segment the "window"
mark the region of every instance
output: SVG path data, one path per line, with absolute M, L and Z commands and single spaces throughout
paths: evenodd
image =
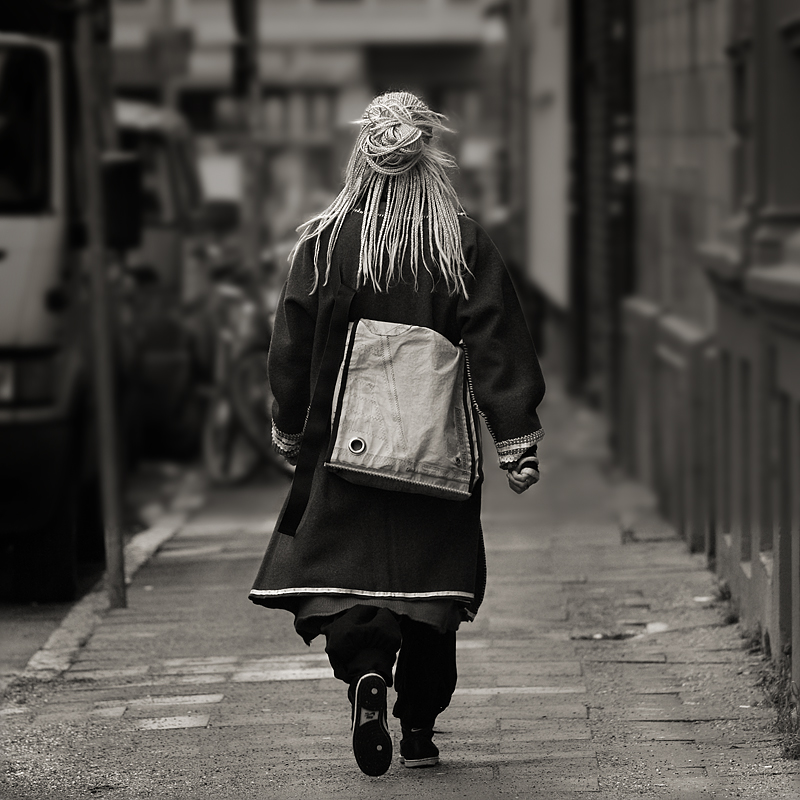
M 35 48 L 22 46 L 0 46 L 0 210 L 13 213 L 35 213 L 44 211 L 49 207 L 50 145 L 51 126 L 49 116 L 50 88 L 49 63 L 45 52 Z

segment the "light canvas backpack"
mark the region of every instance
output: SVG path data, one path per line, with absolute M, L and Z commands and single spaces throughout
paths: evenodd
M 383 489 L 430 495 L 453 500 L 465 500 L 471 495 L 478 472 L 480 453 L 465 373 L 464 351 L 436 331 L 425 327 L 366 319 L 349 323 L 346 350 L 340 366 L 333 398 L 331 441 L 325 464 L 327 468 L 351 482 Z

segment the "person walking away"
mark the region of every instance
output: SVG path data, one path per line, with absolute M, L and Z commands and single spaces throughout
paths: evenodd
M 322 443 L 312 453 L 310 429 L 327 345 L 340 285 L 354 287 L 348 320 L 375 321 L 401 333 L 418 325 L 463 351 L 466 364 L 469 424 L 477 431 L 477 412 L 483 416 L 512 491 L 522 493 L 539 480 L 537 443 L 544 434 L 536 411 L 546 391 L 542 373 L 512 281 L 496 248 L 483 229 L 463 212 L 447 172 L 456 164 L 436 143 L 446 119 L 409 92 L 393 92 L 377 96 L 365 110 L 341 191 L 328 208 L 301 226 L 279 305 L 267 364 L 273 394 L 273 444 L 292 464 L 299 460 L 292 493 L 297 490 L 307 460 L 308 503 L 297 526 L 287 525 L 287 499 L 248 598 L 256 604 L 292 612 L 297 633 L 308 643 L 322 634 L 335 677 L 348 685 L 353 753 L 360 770 L 373 777 L 387 772 L 392 760 L 392 741 L 387 718 L 387 689 L 394 682 L 397 697 L 392 713 L 401 722 L 400 760 L 407 768 L 436 765 L 440 754 L 433 740 L 435 718 L 448 706 L 457 683 L 456 630 L 477 614 L 485 593 L 486 561 L 480 518 L 482 473 L 479 448 L 469 496 L 462 500 L 356 484 L 325 465 L 331 448 L 330 408 Z M 362 407 L 364 417 L 380 414 L 378 405 L 369 405 L 372 384 L 354 387 L 368 400 Z M 418 363 L 420 379 L 433 379 L 432 364 Z

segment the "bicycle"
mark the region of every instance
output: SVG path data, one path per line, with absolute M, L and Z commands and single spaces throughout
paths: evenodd
M 294 469 L 275 452 L 271 444 L 271 415 L 272 397 L 266 367 L 266 357 L 271 337 L 271 318 L 255 278 L 229 263 L 216 266 L 210 272 L 212 284 L 208 314 L 213 341 L 212 352 L 212 385 L 209 392 L 202 437 L 203 460 L 210 479 L 218 485 L 235 485 L 249 480 L 264 462 L 270 463 L 283 474 L 292 475 Z

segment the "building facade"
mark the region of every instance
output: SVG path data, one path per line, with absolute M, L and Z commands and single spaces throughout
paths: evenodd
M 709 474 L 712 492 L 707 541 L 712 542 L 719 572 L 729 582 L 747 624 L 761 629 L 766 647 L 776 658 L 791 657 L 794 686 L 800 685 L 800 445 L 800 211 L 800 163 L 795 146 L 800 129 L 797 99 L 800 95 L 800 3 L 795 0 L 740 0 L 733 4 L 724 34 L 730 100 L 728 129 L 734 142 L 729 163 L 728 203 L 723 217 L 698 249 L 713 294 L 715 319 L 712 360 L 716 375 L 709 403 L 715 436 Z
M 730 589 L 746 629 L 759 632 L 766 651 L 778 660 L 800 651 L 800 391 L 800 267 L 795 246 L 800 228 L 800 163 L 792 144 L 800 131 L 795 110 L 800 92 L 800 72 L 796 36 L 800 23 L 800 2 L 700 0 L 636 5 L 637 175 L 636 292 L 625 304 L 625 385 L 628 425 L 621 454 L 632 472 L 655 487 L 663 509 L 693 550 L 704 551 Z M 794 681 L 800 683 L 800 659 L 794 658 Z
M 800 4 L 796 0 L 520 0 L 512 4 L 525 22 L 520 61 L 525 65 L 526 271 L 543 301 L 546 346 L 564 365 L 569 384 L 607 413 L 615 452 L 629 473 L 654 489 L 660 508 L 693 551 L 702 552 L 729 588 L 746 630 L 759 633 L 765 649 L 778 661 L 800 652 L 800 160 L 796 147 L 800 134 Z M 800 686 L 800 656 L 792 661 L 794 684 Z

